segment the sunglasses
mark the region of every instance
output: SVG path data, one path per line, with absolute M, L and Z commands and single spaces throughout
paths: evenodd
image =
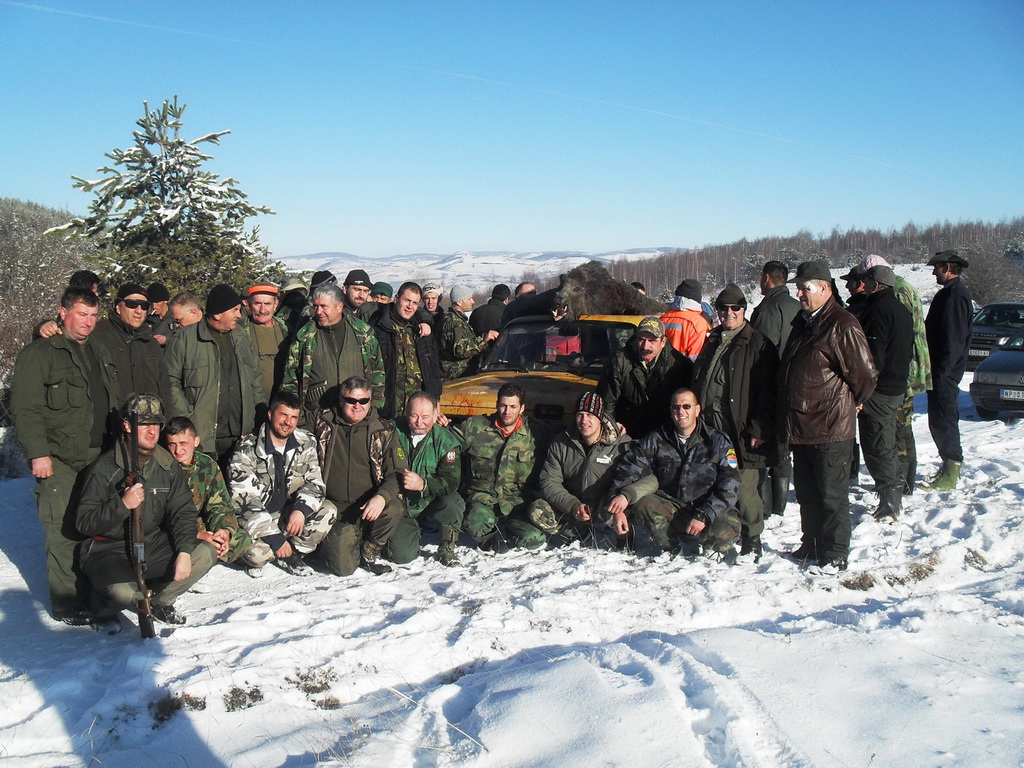
M 680 404 L 675 404 L 671 406 L 673 410 L 684 410 L 688 411 L 697 406 L 696 404 L 686 403 Z
M 341 399 L 346 403 L 350 405 L 367 405 L 370 401 L 370 397 L 362 398 L 356 398 L 345 396 L 344 395 Z
M 151 305 L 149 301 L 145 300 L 127 299 L 123 299 L 122 302 L 128 309 L 140 309 L 149 310 Z
M 737 304 L 719 304 L 716 309 L 720 312 L 730 311 L 738 313 L 739 312 L 746 308 L 745 307 Z

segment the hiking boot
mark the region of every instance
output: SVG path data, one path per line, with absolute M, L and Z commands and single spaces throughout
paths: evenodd
M 756 563 L 760 562 L 763 552 L 762 544 L 760 535 L 741 535 L 741 541 L 740 556 L 753 555 L 753 562 Z
M 442 565 L 449 567 L 461 567 L 462 564 L 457 557 L 455 547 L 461 531 L 458 527 L 446 525 L 441 527 L 440 539 L 437 552 L 438 558 Z
M 186 624 L 186 617 L 181 613 L 175 609 L 173 605 L 164 605 L 153 603 L 151 606 L 151 612 L 154 619 L 166 624 L 179 626 Z
M 307 577 L 313 575 L 313 570 L 304 560 L 302 556 L 299 552 L 293 550 L 293 553 L 287 557 L 274 559 L 274 563 L 285 572 L 298 577 Z
M 797 561 L 817 560 L 816 548 L 813 544 L 807 543 L 802 543 L 799 548 L 793 551 L 786 553 L 786 556 Z
M 89 623 L 92 628 L 101 634 L 114 635 L 119 634 L 122 630 L 122 626 L 118 616 L 110 617 L 93 617 Z
M 52 618 L 56 621 L 72 626 L 86 626 L 92 623 L 92 617 L 91 613 L 87 608 L 80 606 L 75 606 L 69 608 L 52 611 Z
M 631 528 L 626 534 L 618 535 L 617 533 L 614 546 L 617 551 L 632 553 L 635 549 L 635 531 Z
M 731 546 L 727 549 L 723 550 L 719 550 L 709 547 L 701 546 L 701 553 L 705 559 L 711 562 L 718 563 L 731 564 L 735 563 L 736 557 L 736 552 L 735 548 Z
M 846 571 L 848 567 L 848 558 L 845 556 L 835 556 L 821 559 L 817 563 L 820 568 L 827 570 L 834 570 L 840 572 Z
M 933 490 L 944 491 L 955 490 L 959 481 L 962 462 L 944 459 L 939 470 L 935 476 L 928 481 L 921 483 L 923 487 Z
M 391 572 L 392 568 L 388 565 L 379 561 L 379 557 L 383 546 L 371 541 L 364 540 L 361 547 L 361 558 L 360 567 L 374 575 L 382 575 Z

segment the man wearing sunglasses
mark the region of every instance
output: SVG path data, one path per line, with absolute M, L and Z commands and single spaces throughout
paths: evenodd
M 609 491 L 610 526 L 622 541 L 631 535 L 633 523 L 639 523 L 648 531 L 655 546 L 667 552 L 681 545 L 690 552 L 696 544 L 709 559 L 720 560 L 734 556 L 733 546 L 740 534 L 741 523 L 735 513 L 740 487 L 737 457 L 729 438 L 703 421 L 697 394 L 683 387 L 672 394 L 669 420 L 634 444 L 616 463 Z
M 694 387 L 702 406 L 703 419 L 710 425 L 729 436 L 736 450 L 741 484 L 738 507 L 742 527 L 740 556 L 751 555 L 757 563 L 762 555 L 761 534 L 764 528 L 764 507 L 759 491 L 774 443 L 778 355 L 774 346 L 746 320 L 747 301 L 739 287 L 731 283 L 716 298 L 716 309 L 721 323 L 710 334 L 695 364 Z
M 394 422 L 381 418 L 372 404 L 372 383 L 360 377 L 351 377 L 340 383 L 338 405 L 317 412 L 314 428 L 327 498 L 337 506 L 338 518 L 320 545 L 329 570 L 337 576 L 349 576 L 360 566 L 376 576 L 391 571 L 391 567 L 380 561 L 381 552 L 397 528 L 405 512 L 401 483 L 404 470 L 408 468 L 407 457 L 397 438 Z
M 140 284 L 126 283 L 119 287 L 114 304 L 107 318 L 100 320 L 97 324 L 92 338 L 106 349 L 116 368 L 121 392 L 158 395 L 162 402 L 170 402 L 170 382 L 162 348 L 146 322 L 151 305 L 145 289 Z

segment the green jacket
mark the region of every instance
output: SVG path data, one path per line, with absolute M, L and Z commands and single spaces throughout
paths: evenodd
M 901 277 L 897 277 L 896 284 L 894 288 L 895 293 L 900 302 L 910 311 L 913 317 L 914 337 L 914 354 L 910 364 L 910 371 L 908 385 L 909 393 L 922 393 L 933 388 L 930 353 L 928 347 L 925 329 L 925 316 L 920 298 L 917 292 L 909 282 Z
M 217 331 L 211 330 L 204 319 L 193 325 L 179 329 L 167 344 L 165 353 L 171 388 L 170 416 L 185 416 L 192 420 L 206 450 L 212 450 L 216 443 L 218 407 L 221 381 L 218 346 L 213 336 Z M 229 334 L 239 372 L 241 387 L 242 436 L 251 433 L 255 425 L 256 408 L 263 398 L 262 378 L 254 345 L 247 333 L 237 326 Z
M 479 356 L 487 345 L 486 335 L 477 336 L 473 330 L 466 315 L 451 307 L 444 315 L 440 331 L 441 365 L 446 379 L 452 379 L 475 372 Z
M 305 406 L 306 389 L 309 387 L 318 327 L 315 322 L 309 322 L 299 328 L 289 350 L 288 358 L 280 391 L 296 393 Z M 379 410 L 384 406 L 385 373 L 378 340 L 369 325 L 356 317 L 350 312 L 345 312 L 342 321 L 348 323 L 358 340 L 363 364 L 363 371 L 354 371 L 348 375 L 358 375 L 368 380 L 372 387 L 372 405 Z
M 524 418 L 521 427 L 506 439 L 495 426 L 495 415 L 486 416 L 472 416 L 455 430 L 463 444 L 464 470 L 467 490 L 466 501 L 498 506 L 501 516 L 507 516 L 515 506 L 525 501 L 524 490 L 530 481 L 535 469 L 536 441 L 529 425 Z
M 15 366 L 11 389 L 11 406 L 18 439 L 26 460 L 50 456 L 77 470 L 81 470 L 99 455 L 101 447 L 90 445 L 93 428 L 93 402 L 84 368 L 71 345 L 77 344 L 62 333 L 49 338 L 36 340 L 22 349 Z M 120 394 L 115 369 L 107 351 L 97 343 L 86 340 L 101 364 L 103 381 L 109 406 L 105 431 L 116 421 Z
M 406 491 L 408 517 L 416 517 L 435 499 L 457 492 L 462 477 L 461 456 L 461 443 L 453 434 L 436 423 L 418 445 L 414 448 L 407 420 L 403 418 L 397 421 L 399 443 L 406 453 L 412 471 L 424 478 L 426 487 L 421 491 Z

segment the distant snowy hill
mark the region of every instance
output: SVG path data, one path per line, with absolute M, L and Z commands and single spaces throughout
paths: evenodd
M 464 251 L 451 254 L 407 254 L 375 259 L 346 253 L 328 252 L 281 258 L 290 271 L 308 273 L 319 270 L 329 270 L 341 279 L 352 269 L 361 268 L 367 271 L 372 280 L 389 282 L 396 286 L 407 280 L 422 282 L 435 280 L 447 287 L 460 282 L 480 291 L 500 282 L 516 285 L 524 272 L 531 271 L 543 277 L 554 276 L 590 260 L 612 263 L 622 258 L 653 258 L 677 249 L 665 247 L 634 249 L 601 253 L 562 251 L 534 252 L 510 252 L 502 251 L 472 252 Z

